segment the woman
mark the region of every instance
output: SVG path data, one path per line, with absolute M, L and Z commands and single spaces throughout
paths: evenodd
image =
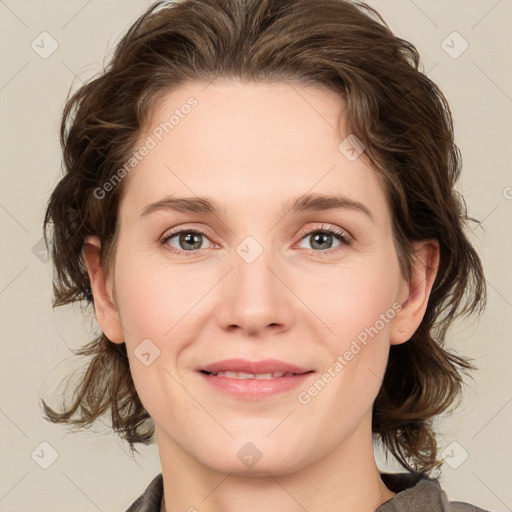
M 462 389 L 462 373 L 475 368 L 468 359 L 443 349 L 446 331 L 456 317 L 484 310 L 486 291 L 481 261 L 465 235 L 466 205 L 453 189 L 460 172 L 459 150 L 454 144 L 451 112 L 440 89 L 418 70 L 419 56 L 413 45 L 394 36 L 376 11 L 365 5 L 341 0 L 184 0 L 153 5 L 124 35 L 106 72 L 80 89 L 66 104 L 61 129 L 66 172 L 49 200 L 44 227 L 53 226 L 51 245 L 55 268 L 55 305 L 88 299 L 103 333 L 78 353 L 92 357 L 71 404 L 59 413 L 42 402 L 47 420 L 86 427 L 110 409 L 113 429 L 131 445 L 150 442 L 156 435 L 162 470 L 128 511 L 220 510 L 341 511 L 482 510 L 472 505 L 450 502 L 432 472 L 441 467 L 432 420 L 451 407 Z M 373 450 L 374 435 L 407 471 L 388 475 L 378 470 Z

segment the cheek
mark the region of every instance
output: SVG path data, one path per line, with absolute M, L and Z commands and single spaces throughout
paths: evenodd
M 181 388 L 173 378 L 181 378 L 180 358 L 183 352 L 197 337 L 198 326 L 204 313 L 200 301 L 215 284 L 215 276 L 211 276 L 207 271 L 195 272 L 180 265 L 168 265 L 153 261 L 142 254 L 136 255 L 132 253 L 129 258 L 119 257 L 116 267 L 116 291 L 120 316 L 132 375 L 137 392 L 150 415 L 157 414 L 161 403 L 168 401 L 185 410 L 188 406 Z M 142 354 L 147 353 L 146 362 L 151 361 L 147 366 L 141 362 Z
M 385 332 L 389 329 L 389 322 L 381 323 L 382 315 L 386 316 L 385 320 L 389 321 L 394 317 L 395 311 L 392 307 L 395 302 L 399 280 L 398 262 L 388 260 L 383 263 L 376 259 L 365 261 L 355 262 L 345 265 L 311 274 L 299 293 L 306 299 L 305 301 L 330 330 L 331 334 L 330 338 L 335 338 L 341 349 L 348 339 L 354 338 L 366 329 L 377 324 L 377 330 Z
M 153 264 L 148 260 L 142 258 L 133 258 L 116 269 L 116 288 L 119 298 L 118 302 L 123 328 L 126 332 L 127 343 L 133 344 L 145 338 L 160 340 L 171 334 L 172 330 L 180 328 L 194 317 L 194 307 L 214 283 L 213 276 L 210 280 L 205 272 L 195 272 L 181 265 L 170 266 L 160 262 Z
M 319 312 L 322 320 L 329 328 L 325 337 L 321 337 L 322 351 L 330 355 L 326 358 L 317 380 L 310 389 L 303 389 L 298 401 L 309 411 L 308 418 L 317 418 L 318 428 L 322 428 L 321 422 L 330 422 L 341 427 L 333 430 L 339 438 L 347 435 L 356 428 L 361 418 L 369 412 L 379 391 L 386 368 L 389 351 L 389 334 L 391 322 L 395 316 L 393 286 L 392 279 L 384 273 L 373 273 L 369 268 L 365 269 L 360 268 L 360 272 L 352 272 L 330 280 L 331 292 L 323 295 L 317 291 L 311 295 L 311 309 Z
M 326 362 L 325 379 L 336 383 L 327 386 L 333 402 L 340 403 L 339 388 L 350 389 L 351 393 L 341 392 L 342 402 L 353 410 L 367 407 L 377 395 L 386 367 L 389 350 L 390 328 L 400 306 L 396 300 L 397 287 L 399 282 L 399 270 L 397 261 L 391 258 L 382 260 L 377 259 L 336 269 L 320 280 L 319 284 L 324 286 L 313 287 L 307 292 L 308 304 L 329 329 L 322 341 L 323 346 L 330 355 L 330 359 Z
M 183 411 L 188 407 L 185 394 L 175 379 L 180 377 L 176 364 L 180 354 L 189 342 L 183 332 L 194 318 L 194 305 L 202 295 L 195 285 L 196 277 L 188 271 L 186 278 L 182 270 L 162 265 L 153 265 L 148 261 L 133 257 L 123 262 L 116 270 L 116 288 L 119 298 L 118 302 L 132 376 L 136 390 L 145 408 L 152 418 L 158 418 L 162 411 L 162 404 L 171 404 Z M 145 358 L 144 353 L 150 353 Z

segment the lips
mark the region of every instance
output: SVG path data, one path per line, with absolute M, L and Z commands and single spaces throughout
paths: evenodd
M 269 359 L 253 362 L 242 359 L 230 359 L 228 360 L 220 361 L 198 368 L 197 371 L 203 381 L 211 388 L 237 400 L 252 401 L 260 401 L 266 399 L 271 399 L 276 396 L 290 392 L 294 389 L 308 382 L 312 377 L 315 371 L 295 365 L 274 359 Z
M 234 378 L 277 378 L 285 376 L 298 375 L 314 371 L 299 366 L 275 359 L 267 359 L 255 362 L 242 359 L 230 359 L 213 363 L 197 369 L 197 370 L 207 374 L 223 376 Z
M 214 373 L 204 372 L 208 375 L 218 377 L 223 377 L 237 379 L 254 379 L 263 380 L 274 379 L 284 377 L 290 377 L 292 376 L 303 375 L 289 372 L 257 373 L 239 372 L 227 371 L 223 371 Z

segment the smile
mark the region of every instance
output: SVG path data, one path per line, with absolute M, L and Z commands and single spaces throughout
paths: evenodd
M 265 380 L 278 378 L 285 377 L 289 377 L 295 375 L 300 375 L 300 374 L 289 372 L 284 372 L 262 373 L 256 374 L 243 372 L 225 371 L 221 371 L 217 372 L 205 372 L 206 374 L 219 377 L 225 377 L 237 379 L 254 379 Z
M 313 371 L 297 374 L 289 372 L 253 373 L 226 371 L 220 371 L 216 373 L 204 371 L 196 373 L 201 376 L 204 382 L 212 389 L 233 398 L 244 400 L 260 401 L 264 399 L 269 399 L 294 389 L 301 385 L 316 372 Z

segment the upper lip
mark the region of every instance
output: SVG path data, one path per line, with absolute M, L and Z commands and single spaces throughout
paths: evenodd
M 205 371 L 211 373 L 217 373 L 223 371 L 241 372 L 254 374 L 275 373 L 279 372 L 300 374 L 312 371 L 290 363 L 274 359 L 267 359 L 259 361 L 250 361 L 238 358 L 219 361 L 197 369 L 200 371 Z

